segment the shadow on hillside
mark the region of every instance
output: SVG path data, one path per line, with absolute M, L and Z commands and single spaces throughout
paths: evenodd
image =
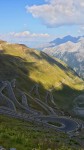
M 61 65 L 63 64 L 57 61 L 55 61 L 57 60 L 51 57 L 47 54 L 43 52 L 40 53 L 40 54 L 42 57 L 43 58 L 47 60 L 49 64 L 50 63 L 52 65 L 57 65 L 58 67 L 66 72 L 67 75 L 69 70 L 73 73 L 72 74 L 79 76 L 78 75 L 72 68 L 71 68 L 67 66 L 66 68 L 64 65 Z
M 27 52 L 31 54 L 29 55 L 31 55 L 35 58 L 40 60 L 44 59 L 45 60 L 50 64 L 52 65 L 56 65 L 65 71 L 68 71 L 69 68 L 67 68 L 64 66 L 59 62 L 54 59 L 47 54 L 43 52 L 40 52 L 40 55 L 39 55 L 34 52 Z
M 84 90 L 81 91 L 79 90 L 74 89 L 74 87 L 72 88 L 65 84 L 62 84 L 62 89 L 60 90 L 54 90 L 54 92 L 53 92 L 55 103 L 56 101 L 58 105 L 62 108 L 66 109 L 73 108 L 73 102 L 76 97 L 84 93 Z
M 68 72 L 71 71 L 73 75 L 75 75 L 79 77 L 77 73 L 71 68 L 67 66 L 66 68 L 62 63 L 61 63 L 57 61 L 55 61 L 57 60 L 53 58 L 47 54 L 41 51 L 39 56 L 39 54 L 38 54 L 34 51 L 32 52 L 31 50 L 30 52 L 28 51 L 27 50 L 26 55 L 28 53 L 33 57 L 36 59 L 40 60 L 44 59 L 45 60 L 51 65 L 54 66 L 52 65 L 56 65 L 61 69 L 65 71 L 67 75 L 69 75 Z
M 52 65 L 56 65 L 65 71 L 69 71 L 67 70 L 69 69 L 64 66 L 59 62 L 54 59 L 47 54 L 43 52 L 40 52 L 40 55 L 39 55 L 34 52 L 29 52 L 31 56 L 32 55 L 34 58 L 41 60 L 43 59 L 47 61 L 48 63 Z
M 0 54 L 4 54 L 5 50 L 0 50 Z
M 35 63 L 31 62 L 26 62 L 25 59 L 23 59 L 19 57 L 15 57 L 11 55 L 4 54 L 0 54 L 0 80 L 7 80 L 11 81 L 12 79 L 16 78 L 17 82 L 16 83 L 18 88 L 19 88 L 24 91 L 29 92 L 31 89 L 36 83 L 33 79 L 30 78 L 30 71 L 32 71 L 34 69 L 38 69 Z M 71 104 L 70 99 L 72 102 L 72 98 L 74 94 L 75 96 L 81 93 L 81 92 L 70 88 L 70 87 L 64 84 L 62 86 L 62 90 L 55 90 L 53 94 L 54 94 L 54 96 L 55 102 L 59 104 L 60 105 L 65 103 L 66 105 Z M 47 59 L 48 62 L 54 65 L 54 63 L 57 63 L 59 66 L 64 67 L 62 66 L 61 66 L 62 65 L 51 58 L 47 55 L 43 53 L 41 54 L 43 58 Z M 40 94 L 41 94 L 43 98 L 44 97 L 46 96 L 46 90 L 44 86 L 40 83 L 39 84 L 39 88 Z M 65 69 L 67 68 L 62 68 Z M 69 102 L 68 100 L 69 98 Z
M 21 57 L 9 55 L 8 54 L 4 54 L 3 51 L 0 55 L 0 81 L 7 80 L 11 81 L 12 79 L 16 79 L 17 81 L 16 83 L 18 87 L 19 88 L 23 90 L 30 91 L 35 84 L 37 84 L 37 82 L 36 82 L 32 79 L 30 77 L 30 72 L 36 69 L 38 70 L 39 68 L 37 67 L 35 62 L 28 62 L 24 59 L 21 58 Z M 45 91 L 45 87 L 44 90 L 42 86 L 42 88 L 44 92 Z
M 34 52 L 30 51 L 32 52 L 28 52 L 28 53 L 34 57 L 35 58 L 39 60 L 42 60 L 42 57 Z M 27 51 L 26 53 L 27 55 Z

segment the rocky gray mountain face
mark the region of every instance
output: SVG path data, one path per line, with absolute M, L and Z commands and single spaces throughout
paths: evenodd
M 83 78 L 84 78 L 84 37 L 79 37 L 81 38 L 77 37 L 79 38 L 72 38 L 72 42 L 71 40 L 66 42 L 66 39 L 64 44 L 61 39 L 61 44 L 54 44 L 56 46 L 53 46 L 46 48 L 43 49 L 44 52 L 52 56 L 54 56 L 62 60 L 66 63 L 72 68 Z M 58 41 L 56 40 L 54 41 L 52 42 L 54 43 L 56 41 Z

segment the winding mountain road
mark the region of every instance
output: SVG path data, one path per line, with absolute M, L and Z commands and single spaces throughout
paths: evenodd
M 76 131 L 77 130 L 79 126 L 77 122 L 70 118 L 65 117 L 61 117 L 49 116 L 44 116 L 39 118 L 49 124 L 49 122 L 55 123 L 59 123 L 62 125 L 59 127 L 54 126 L 56 125 L 51 125 L 52 127 L 53 128 L 59 131 L 67 132 Z
M 6 109 L 6 107 L 0 107 L 0 114 L 3 114 L 20 119 L 25 119 L 23 120 L 28 121 L 32 120 L 38 123 L 40 123 L 44 125 L 45 127 L 52 128 L 59 131 L 66 132 L 66 133 L 69 132 L 75 131 L 79 128 L 79 124 L 75 121 L 73 119 L 61 116 L 62 117 L 58 117 L 56 113 L 52 107 L 48 106 L 48 104 L 44 103 L 44 102 L 37 98 L 33 98 L 30 94 L 23 92 L 25 93 L 20 93 L 24 96 L 22 97 L 23 105 L 19 103 L 17 99 L 13 90 L 13 88 L 10 82 L 9 81 L 6 81 L 2 82 L 2 84 L 0 88 L 0 101 L 3 101 L 4 98 L 6 102 L 9 103 L 9 108 Z M 37 112 L 31 108 L 30 109 L 28 105 L 27 104 L 27 98 L 26 95 L 28 95 L 32 100 L 38 104 L 45 110 L 46 110 L 49 115 L 48 116 L 44 116 L 41 114 Z M 18 112 L 16 111 L 16 107 L 14 106 L 18 106 L 17 107 L 22 109 L 25 110 L 25 114 L 20 112 Z M 55 123 L 59 122 L 62 126 L 61 127 L 57 127 L 56 125 L 49 124 L 49 122 Z M 2 92 L 4 89 L 5 87 L 6 89 L 9 97 L 6 97 Z M 19 92 L 22 92 L 20 89 Z M 15 87 L 14 83 L 13 86 Z M 27 107 L 25 106 L 27 105 Z
M 24 93 L 29 97 L 35 102 L 41 106 L 49 115 L 54 114 L 52 115 L 56 115 L 56 114 L 53 109 L 43 102 L 37 98 L 32 98 L 32 96 L 28 93 Z

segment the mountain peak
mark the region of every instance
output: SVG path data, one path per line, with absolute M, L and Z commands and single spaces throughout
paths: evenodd
M 62 38 L 57 38 L 49 43 L 56 45 L 54 46 L 57 46 L 61 44 L 65 43 L 69 41 L 74 42 L 72 43 L 76 43 L 83 37 L 84 37 L 84 36 L 73 37 L 74 36 L 68 35 Z
M 44 48 L 44 50 L 43 51 L 50 55 L 54 56 L 62 60 L 66 63 L 77 72 L 80 76 L 84 78 L 84 36 L 74 37 L 73 37 L 69 35 L 67 36 L 62 39 L 61 38 L 58 42 L 58 39 L 54 40 L 55 44 L 55 46 L 47 47 L 49 48 Z M 56 43 L 57 42 L 59 43 Z

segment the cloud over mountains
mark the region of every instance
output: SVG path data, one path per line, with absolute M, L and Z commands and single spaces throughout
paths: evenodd
M 49 27 L 56 27 L 66 25 L 83 25 L 84 23 L 84 0 L 69 0 L 71 1 L 67 0 L 45 0 L 46 2 L 45 4 L 41 5 L 26 6 L 26 8 L 27 12 L 32 14 L 33 16 L 33 17 L 41 19 L 44 24 Z
M 22 31 L 24 32 L 19 32 L 17 33 L 13 32 L 9 34 L 11 36 L 17 38 L 45 38 L 49 37 L 49 34 L 45 33 L 46 34 L 42 33 L 32 33 L 29 31 Z
M 0 34 L 0 39 L 7 40 L 9 39 L 9 41 L 13 39 L 13 40 L 20 41 L 22 40 L 23 42 L 28 41 L 39 41 L 37 40 L 41 41 L 40 40 L 50 39 L 50 35 L 47 33 L 34 33 L 27 30 L 28 31 L 16 32 L 12 32 L 5 34 Z

